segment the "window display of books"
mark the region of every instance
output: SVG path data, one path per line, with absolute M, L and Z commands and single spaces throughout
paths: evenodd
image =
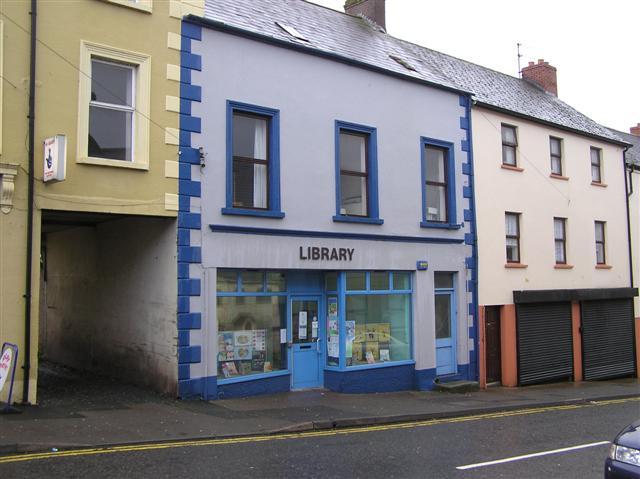
M 228 331 L 218 332 L 218 365 L 219 373 L 225 378 L 267 372 L 271 371 L 271 363 L 266 361 L 267 357 L 266 344 L 267 346 L 267 330 L 256 330 Z

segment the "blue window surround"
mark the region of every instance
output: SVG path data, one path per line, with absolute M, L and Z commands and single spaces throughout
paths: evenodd
M 378 186 L 377 159 L 377 128 L 337 120 L 335 122 L 335 152 L 336 174 L 336 214 L 333 218 L 334 222 L 360 223 L 367 224 L 382 225 L 385 221 L 379 217 Z M 368 191 L 367 203 L 368 217 L 363 217 L 345 215 L 340 213 L 341 198 L 340 187 L 340 133 L 344 131 L 367 135 L 368 141 L 367 147 L 368 151 L 367 165 Z
M 266 274 L 263 275 L 263 284 L 261 292 L 242 292 L 242 270 L 229 270 L 237 272 L 236 285 L 236 292 L 228 292 L 216 291 L 216 297 L 269 297 L 276 296 L 287 297 L 290 293 L 286 290 L 283 292 L 268 292 L 266 287 L 267 283 Z M 238 376 L 230 378 L 217 378 L 217 385 L 231 384 L 248 381 L 257 380 L 278 376 L 291 375 L 287 352 L 284 357 L 286 368 L 266 373 L 262 373 L 243 376 Z M 286 308 L 286 318 L 289 318 L 289 301 L 287 301 Z M 285 324 L 287 324 L 288 319 L 285 319 Z M 259 270 L 264 273 L 267 270 Z M 287 327 L 288 331 L 291 328 Z
M 344 372 L 351 371 L 369 369 L 373 369 L 403 365 L 415 364 L 414 358 L 413 339 L 413 313 L 412 309 L 413 287 L 413 279 L 410 272 L 400 271 L 395 272 L 409 273 L 410 289 L 394 289 L 393 280 L 393 275 L 394 271 L 388 271 L 390 290 L 370 290 L 370 272 L 367 270 L 365 279 L 366 283 L 365 290 L 346 290 L 346 273 L 355 271 L 342 271 L 338 273 L 338 292 L 334 294 L 330 293 L 325 294 L 328 296 L 335 294 L 338 298 L 339 340 L 340 359 L 339 357 L 339 366 L 333 366 L 325 365 L 325 370 Z M 391 295 L 394 294 L 410 294 L 409 311 L 410 316 L 408 336 L 409 338 L 409 354 L 412 359 L 371 364 L 367 364 L 350 366 L 346 366 L 346 297 L 349 295 Z
M 456 200 L 455 169 L 454 147 L 453 143 L 425 137 L 421 137 L 421 180 L 422 202 L 422 220 L 419 225 L 424 228 L 455 229 L 459 229 L 463 226 L 457 223 L 456 216 Z M 435 222 L 427 220 L 426 201 L 426 186 L 425 149 L 428 146 L 433 146 L 439 148 L 444 149 L 446 153 L 445 162 L 446 160 L 447 205 L 447 222 Z
M 225 215 L 237 215 L 279 219 L 286 215 L 281 211 L 280 188 L 280 141 L 279 110 L 233 101 L 227 100 L 226 120 L 227 124 L 226 137 L 226 207 L 220 211 Z M 270 154 L 269 163 L 268 192 L 268 199 L 269 209 L 265 210 L 233 207 L 233 116 L 234 112 L 240 112 L 254 114 L 269 118 L 269 150 Z

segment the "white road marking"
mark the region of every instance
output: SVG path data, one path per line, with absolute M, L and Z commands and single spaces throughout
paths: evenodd
M 598 442 L 569 447 L 547 451 L 518 456 L 502 459 L 487 462 L 455 467 L 459 470 L 464 470 L 488 466 L 498 464 L 517 461 L 535 457 L 561 453 L 576 450 L 609 444 L 609 441 L 601 441 Z

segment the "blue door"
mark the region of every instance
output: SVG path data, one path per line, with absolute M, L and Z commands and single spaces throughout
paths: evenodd
M 322 298 L 314 296 L 292 296 L 290 305 L 291 317 L 291 332 L 292 344 L 291 348 L 292 364 L 292 389 L 304 389 L 322 387 L 323 383 L 323 365 L 324 349 L 323 345 L 324 335 L 324 321 L 321 321 L 320 307 Z
M 455 374 L 457 371 L 456 348 L 456 342 L 455 338 L 456 330 L 456 319 L 454 297 L 453 291 L 436 291 L 435 298 L 435 318 L 436 340 L 436 357 L 437 375 Z

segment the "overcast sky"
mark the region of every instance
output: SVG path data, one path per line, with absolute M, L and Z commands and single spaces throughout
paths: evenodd
M 514 76 L 518 75 L 517 43 L 521 43 L 522 66 L 541 58 L 557 68 L 559 98 L 601 124 L 626 132 L 640 121 L 640 0 L 539 0 L 528 2 L 519 2 L 511 0 L 463 0 L 449 1 L 427 0 L 386 0 L 386 14 L 387 32 L 392 35 Z M 308 0 L 341 11 L 345 0 Z

